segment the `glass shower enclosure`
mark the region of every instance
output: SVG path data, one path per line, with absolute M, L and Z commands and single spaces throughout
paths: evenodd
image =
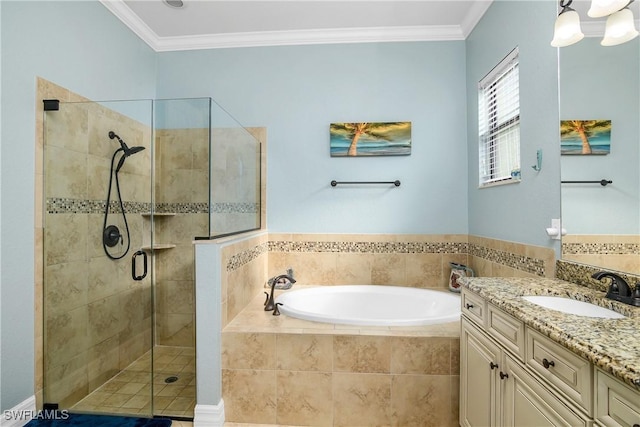
M 196 400 L 195 343 L 195 290 L 193 238 L 208 238 L 260 228 L 260 143 L 210 98 L 188 99 L 111 101 L 103 102 L 45 102 L 44 132 L 43 359 L 44 373 L 43 403 L 78 412 L 192 418 Z

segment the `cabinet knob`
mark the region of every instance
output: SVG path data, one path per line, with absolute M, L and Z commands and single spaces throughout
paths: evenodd
M 468 303 L 464 305 L 466 306 L 465 307 L 468 309 L 470 309 L 474 307 L 473 304 Z
M 496 368 L 498 368 L 498 364 L 496 364 L 492 362 L 490 362 L 490 369 L 492 370 Z
M 500 378 L 503 379 L 507 378 L 510 376 L 506 373 L 502 372 L 500 372 Z
M 544 368 L 549 369 L 549 367 L 551 367 L 555 366 L 555 365 L 554 361 L 550 361 L 545 358 L 543 358 L 542 363 L 544 367 Z

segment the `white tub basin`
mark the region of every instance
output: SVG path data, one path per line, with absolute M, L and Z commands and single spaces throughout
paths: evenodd
M 620 319 L 625 317 L 625 316 L 612 310 L 590 303 L 557 296 L 524 296 L 523 299 L 527 301 L 552 310 L 559 311 L 564 313 L 578 315 L 588 317 L 615 319 Z

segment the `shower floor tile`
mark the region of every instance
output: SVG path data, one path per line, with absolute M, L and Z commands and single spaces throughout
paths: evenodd
M 193 417 L 195 402 L 195 352 L 193 348 L 162 346 L 158 346 L 153 349 L 154 369 L 153 381 L 151 374 L 152 359 L 150 351 L 139 358 L 126 368 L 75 405 L 70 409 L 85 412 L 96 412 L 101 413 L 150 415 L 153 406 L 153 415 L 185 417 Z M 165 382 L 169 377 L 178 377 L 174 382 Z

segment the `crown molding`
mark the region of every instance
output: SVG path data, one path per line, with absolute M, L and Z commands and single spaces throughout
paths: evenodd
M 486 11 L 493 0 L 478 1 L 466 17 L 463 25 L 383 27 L 326 29 L 232 33 L 198 35 L 192 36 L 160 37 L 125 4 L 124 0 L 99 0 L 105 7 L 156 52 L 161 52 L 204 49 L 300 45 L 353 43 L 394 42 L 464 40 Z
M 101 4 L 113 14 L 132 31 L 153 49 L 157 51 L 156 47 L 158 36 L 147 24 L 124 3 L 124 0 L 99 0 Z
M 153 47 L 157 51 L 161 52 L 168 51 L 205 49 L 251 47 L 326 44 L 388 42 L 429 41 L 440 41 L 465 40 L 462 31 L 459 26 L 408 26 L 400 27 L 350 28 L 336 29 L 256 32 L 215 34 L 195 36 L 157 38 Z
M 461 28 L 464 38 L 466 39 L 475 27 L 492 4 L 494 0 L 481 0 L 474 2 L 468 13 L 461 23 Z

